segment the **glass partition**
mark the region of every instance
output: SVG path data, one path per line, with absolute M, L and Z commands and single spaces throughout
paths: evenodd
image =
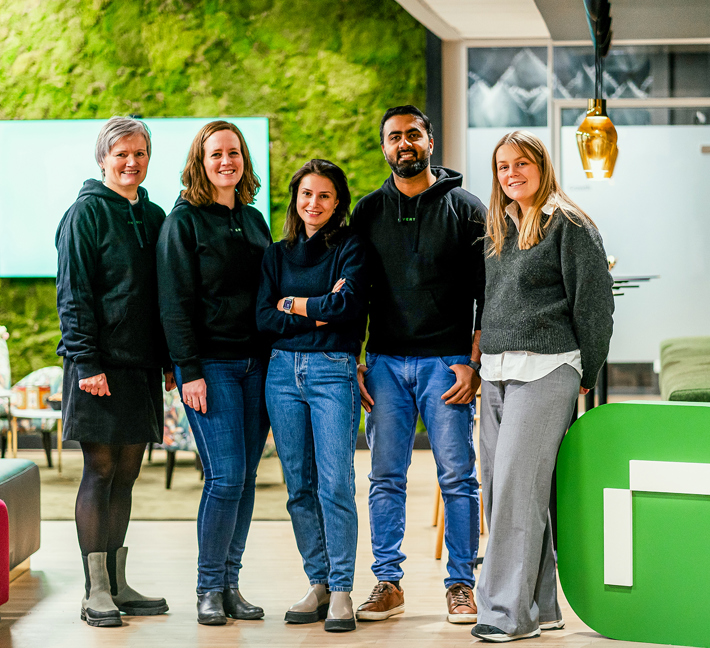
M 613 177 L 609 180 L 588 181 L 583 171 L 575 139 L 576 126 L 562 126 L 560 135 L 561 151 L 560 173 L 563 189 L 586 211 L 599 227 L 607 253 L 618 258 L 613 275 L 660 275 L 660 279 L 641 284 L 639 288 L 626 290 L 623 296 L 617 297 L 614 330 L 609 358 L 611 362 L 648 362 L 658 357 L 660 341 L 667 338 L 708 334 L 710 315 L 710 186 L 710 125 L 663 123 L 674 111 L 667 108 L 643 109 L 644 119 L 641 124 L 623 124 L 615 110 L 608 111 L 618 131 L 619 153 Z M 576 120 L 576 110 L 563 110 L 563 122 Z M 706 108 L 687 108 L 686 115 L 707 114 Z

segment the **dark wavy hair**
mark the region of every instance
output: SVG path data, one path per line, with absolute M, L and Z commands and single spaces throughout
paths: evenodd
M 403 105 L 390 108 L 386 111 L 381 120 L 380 125 L 380 141 L 381 147 L 384 143 L 384 130 L 386 122 L 392 117 L 400 115 L 410 115 L 420 120 L 425 128 L 429 140 L 433 139 L 433 127 L 428 117 L 420 110 L 416 106 L 410 105 Z
M 327 246 L 331 247 L 337 244 L 346 233 L 345 229 L 350 213 L 351 196 L 346 176 L 341 168 L 329 161 L 320 159 L 312 159 L 301 167 L 293 176 L 289 184 L 290 200 L 284 226 L 284 239 L 290 247 L 294 245 L 300 233 L 304 228 L 304 223 L 297 211 L 297 199 L 299 187 L 303 178 L 309 175 L 317 175 L 329 179 L 334 185 L 338 202 L 333 214 L 329 220 L 322 228 Z
M 207 176 L 204 165 L 204 145 L 206 140 L 215 133 L 224 130 L 229 130 L 236 134 L 239 139 L 244 166 L 243 174 L 236 187 L 238 194 L 239 201 L 245 205 L 253 203 L 260 186 L 260 181 L 254 170 L 247 144 L 241 132 L 233 123 L 221 120 L 217 120 L 206 124 L 198 133 L 192 142 L 181 178 L 182 183 L 186 188 L 181 193 L 182 197 L 195 206 L 203 206 L 215 203 L 214 187 Z

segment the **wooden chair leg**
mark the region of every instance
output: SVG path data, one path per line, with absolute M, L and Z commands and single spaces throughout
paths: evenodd
M 10 432 L 11 436 L 10 443 L 10 451 L 13 458 L 17 458 L 17 444 L 18 428 L 17 419 L 13 416 L 10 421 L 11 423 Z
M 445 526 L 445 507 L 442 495 L 439 492 L 438 516 L 437 527 L 437 535 L 435 551 L 435 559 L 440 561 L 442 554 Z
M 435 492 L 435 497 L 434 508 L 433 513 L 432 526 L 436 527 L 438 523 L 439 511 L 439 507 L 441 499 L 441 491 L 440 486 L 437 481 Z
M 172 478 L 175 465 L 176 457 L 176 452 L 167 451 L 166 472 L 166 489 L 170 489 L 171 487 Z

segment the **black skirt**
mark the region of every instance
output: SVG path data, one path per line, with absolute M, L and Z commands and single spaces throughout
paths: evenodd
M 163 439 L 162 369 L 122 368 L 104 368 L 111 396 L 95 396 L 80 389 L 76 363 L 65 358 L 64 367 L 62 405 L 63 439 L 112 445 L 126 445 L 152 442 L 161 443 Z

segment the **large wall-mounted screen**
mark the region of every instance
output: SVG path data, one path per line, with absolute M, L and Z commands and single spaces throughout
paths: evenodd
M 60 219 L 75 200 L 85 180 L 90 178 L 101 179 L 100 172 L 94 158 L 95 141 L 105 120 L 72 120 L 16 121 L 0 121 L 0 260 L 0 277 L 56 277 L 55 233 Z M 150 199 L 169 213 L 182 188 L 180 178 L 190 144 L 201 127 L 217 118 L 157 118 L 144 120 L 152 134 L 152 154 L 146 179 L 142 186 L 147 189 Z M 236 124 L 242 132 L 248 145 L 261 186 L 254 205 L 264 216 L 268 225 L 270 220 L 268 119 L 264 118 L 223 118 Z

